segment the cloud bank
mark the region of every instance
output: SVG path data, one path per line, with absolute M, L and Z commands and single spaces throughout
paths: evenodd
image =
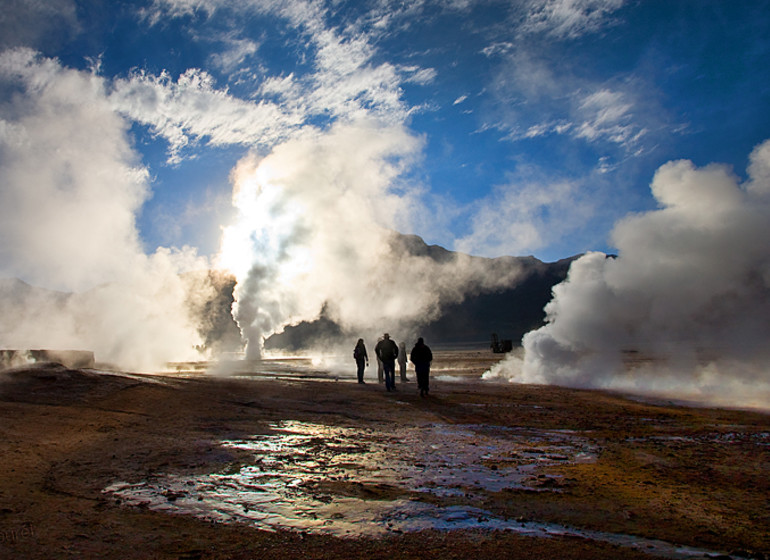
M 489 372 L 486 377 L 507 377 L 514 381 L 635 390 L 652 393 L 685 395 L 728 404 L 769 405 L 770 386 L 770 245 L 770 140 L 756 147 L 750 156 L 749 177 L 742 184 L 726 165 L 710 165 L 699 169 L 689 160 L 672 161 L 658 168 L 650 187 L 661 208 L 627 217 L 616 224 L 612 236 L 619 255 L 612 259 L 601 253 L 590 253 L 573 263 L 567 280 L 554 288 L 554 298 L 546 308 L 548 325 L 524 335 L 524 359 L 511 357 Z

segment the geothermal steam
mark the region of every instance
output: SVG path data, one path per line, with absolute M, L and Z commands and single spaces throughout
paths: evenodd
M 190 304 L 191 293 L 209 302 L 218 293 L 213 285 L 189 286 L 194 275 L 179 276 L 183 271 L 208 267 L 190 250 L 161 249 L 147 256 L 141 246 L 135 220 L 149 194 L 148 175 L 130 146 L 128 124 L 111 105 L 105 81 L 95 74 L 67 69 L 24 48 L 0 53 L 0 86 L 14 93 L 0 107 L 0 240 L 0 275 L 9 280 L 0 282 L 0 346 L 19 349 L 40 348 L 93 350 L 98 360 L 133 369 L 152 370 L 166 362 L 199 358 L 194 348 L 203 342 L 191 315 L 209 306 Z M 458 301 L 470 291 L 511 285 L 519 272 L 513 267 L 491 272 L 492 262 L 477 267 L 473 258 L 461 254 L 449 261 L 412 254 L 394 231 L 414 231 L 429 214 L 420 200 L 421 192 L 403 179 L 422 149 L 422 142 L 403 128 L 363 119 L 320 131 L 309 126 L 266 156 L 248 155 L 233 170 L 234 203 L 239 213 L 237 222 L 224 230 L 220 264 L 238 275 L 235 315 L 248 342 L 249 357 L 259 357 L 264 339 L 289 324 L 318 318 L 321 313 L 341 326 L 346 335 L 374 337 L 387 329 L 405 340 L 422 323 L 438 316 L 443 303 Z M 33 290 L 15 279 L 21 279 L 41 289 Z
M 616 259 L 592 252 L 573 263 L 567 280 L 554 288 L 554 299 L 546 306 L 547 325 L 524 336 L 524 360 L 512 357 L 488 374 L 523 382 L 549 383 L 582 387 L 611 387 L 669 394 L 680 393 L 724 402 L 767 406 L 770 390 L 770 217 L 770 140 L 751 152 L 748 180 L 741 184 L 727 166 L 713 165 L 698 169 L 689 160 L 666 163 L 656 173 L 650 187 L 661 208 L 646 213 L 629 216 L 617 223 L 611 238 L 619 251 Z
M 0 347 L 23 349 L 32 348 L 85 349 L 94 351 L 97 359 L 136 369 L 152 369 L 167 361 L 191 358 L 199 336 L 187 317 L 186 290 L 177 272 L 200 264 L 192 251 L 160 250 L 148 257 L 141 248 L 134 218 L 148 194 L 147 171 L 137 164 L 127 136 L 127 125 L 109 106 L 102 79 L 90 74 L 62 68 L 57 61 L 41 58 L 24 48 L 0 53 L 0 86 L 16 93 L 0 106 L 0 240 L 0 276 L 19 278 L 40 287 L 75 293 L 68 297 L 53 291 L 30 291 L 17 281 L 0 282 Z
M 240 213 L 237 223 L 224 231 L 220 264 L 238 277 L 235 316 L 248 342 L 247 357 L 260 358 L 263 340 L 289 324 L 317 319 L 321 313 L 338 324 L 348 335 L 372 338 L 387 330 L 401 340 L 413 335 L 417 326 L 438 316 L 443 303 L 461 300 L 471 288 L 479 290 L 511 285 L 519 271 L 510 268 L 501 274 L 463 254 L 445 262 L 409 253 L 393 230 L 410 230 L 427 212 L 420 200 L 420 191 L 410 187 L 401 179 L 421 148 L 421 141 L 399 126 L 381 126 L 370 121 L 335 125 L 326 133 L 310 132 L 275 148 L 267 157 L 250 156 L 242 160 L 233 172 L 234 202 Z

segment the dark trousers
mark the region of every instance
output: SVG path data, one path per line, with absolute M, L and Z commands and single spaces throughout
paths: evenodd
M 430 367 L 420 366 L 421 367 L 416 366 L 415 371 L 417 379 L 418 386 L 422 394 L 423 391 L 427 393 L 429 390 L 429 375 Z
M 357 373 L 358 381 L 363 383 L 364 375 L 365 359 L 363 358 L 358 358 L 356 359 L 357 369 Z
M 389 391 L 395 388 L 395 360 L 383 360 L 383 366 L 386 388 Z

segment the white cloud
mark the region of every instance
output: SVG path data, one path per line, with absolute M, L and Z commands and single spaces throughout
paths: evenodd
M 148 8 L 143 8 L 140 12 L 142 17 L 148 19 L 153 26 L 165 17 L 170 17 L 174 18 L 194 15 L 199 12 L 204 12 L 209 16 L 214 13 L 221 4 L 220 0 L 153 0 L 153 4 Z
M 625 4 L 625 0 L 533 0 L 529 4 L 525 22 L 522 27 L 524 31 L 534 33 L 544 33 L 561 39 L 568 38 L 572 39 L 586 34 L 595 32 L 604 27 L 613 23 L 612 14 L 618 10 Z
M 259 48 L 259 44 L 249 39 L 228 36 L 220 38 L 220 42 L 224 44 L 226 48 L 220 52 L 215 53 L 210 56 L 210 62 L 212 66 L 221 70 L 227 73 L 231 73 L 241 67 L 246 60 L 256 54 Z
M 183 149 L 192 142 L 204 140 L 211 145 L 241 144 L 246 145 L 269 145 L 285 137 L 295 128 L 303 124 L 305 115 L 302 108 L 286 108 L 270 102 L 252 102 L 239 99 L 228 94 L 226 90 L 215 89 L 213 77 L 203 71 L 191 68 L 175 81 L 165 72 L 158 77 L 139 72 L 127 79 L 118 79 L 113 83 L 110 100 L 116 110 L 136 121 L 150 126 L 153 132 L 165 138 L 170 144 L 170 161 L 177 161 L 181 158 Z
M 489 45 L 483 48 L 481 52 L 486 56 L 490 57 L 507 54 L 516 49 L 516 45 L 512 42 L 508 41 L 501 42 L 496 42 Z
M 325 20 L 327 13 L 320 3 L 295 0 L 290 2 L 246 2 L 236 5 L 217 1 L 157 0 L 151 9 L 154 22 L 164 17 L 181 17 L 196 12 L 204 12 L 210 16 L 217 12 L 232 10 L 236 12 L 279 16 L 286 19 L 308 40 L 314 69 L 305 75 L 265 76 L 258 90 L 267 99 L 251 101 L 236 98 L 224 88 L 217 88 L 211 75 L 199 69 L 189 69 L 175 80 L 165 72 L 156 77 L 140 71 L 128 79 L 116 80 L 111 98 L 120 111 L 134 120 L 148 125 L 170 143 L 170 160 L 175 162 L 184 157 L 184 149 L 201 141 L 212 145 L 237 144 L 269 147 L 294 135 L 303 125 L 320 117 L 327 120 L 354 120 L 366 114 L 391 123 L 403 122 L 410 111 L 401 98 L 401 81 L 427 83 L 435 77 L 435 70 L 412 67 L 400 69 L 388 63 L 373 64 L 375 50 L 366 33 L 348 29 L 342 33 L 328 26 Z M 229 48 L 213 57 L 221 68 L 235 68 L 258 49 L 256 43 L 243 39 L 225 41 Z
M 638 144 L 647 131 L 635 122 L 634 107 L 628 94 L 603 88 L 579 99 L 574 115 L 580 120 L 574 130 L 575 137 L 592 141 L 603 139 L 622 146 L 629 150 Z
M 754 149 L 750 156 L 750 163 L 747 170 L 750 178 L 746 185 L 748 192 L 757 197 L 764 197 L 770 194 L 770 142 L 764 142 Z
M 438 74 L 434 68 L 423 68 L 412 66 L 398 68 L 400 69 L 398 70 L 405 75 L 404 80 L 408 83 L 415 83 L 419 85 L 427 85 L 434 82 Z
M 592 217 L 595 202 L 585 195 L 582 183 L 570 180 L 536 180 L 522 177 L 511 179 L 509 183 L 495 188 L 490 195 L 477 204 L 470 219 L 471 233 L 455 242 L 455 249 L 470 254 L 490 256 L 529 254 L 561 240 L 583 226 Z
M 280 101 L 292 109 L 289 115 L 270 115 L 288 125 L 276 124 L 277 133 L 265 126 L 264 144 L 268 146 L 285 139 L 298 122 L 307 122 L 320 116 L 326 119 L 355 119 L 365 114 L 393 123 L 403 122 L 413 110 L 405 105 L 401 90 L 402 83 L 429 84 L 436 80 L 436 69 L 374 62 L 376 38 L 419 16 L 424 18 L 428 2 L 411 3 L 407 6 L 387 1 L 375 3 L 357 19 L 334 27 L 329 23 L 331 7 L 329 3 L 303 0 L 279 1 L 250 1 L 234 4 L 220 0 L 156 0 L 151 9 L 154 19 L 181 17 L 200 12 L 210 17 L 218 13 L 271 15 L 284 18 L 307 38 L 314 67 L 313 72 L 303 75 L 293 74 L 291 83 L 283 83 Z M 521 32 L 547 34 L 563 38 L 593 32 L 612 22 L 612 15 L 623 6 L 625 0 L 533 0 L 523 5 L 511 7 L 507 13 L 513 23 L 510 37 L 517 42 L 499 40 L 485 50 L 486 54 L 505 54 L 507 61 L 495 88 L 506 114 L 493 116 L 494 127 L 507 131 L 507 138 L 514 139 L 566 133 L 590 142 L 605 141 L 620 145 L 634 153 L 646 127 L 635 121 L 633 98 L 625 92 L 566 76 L 521 47 Z M 172 142 L 172 158 L 179 158 L 182 146 L 208 135 L 203 125 L 198 132 L 192 129 L 191 118 L 179 114 L 176 107 L 164 107 L 160 114 L 145 120 Z M 477 3 L 463 0 L 436 3 L 444 11 L 465 11 Z M 243 60 L 244 50 L 236 48 L 217 55 L 233 64 Z M 265 93 L 284 77 L 266 76 Z M 543 122 L 531 123 L 535 115 L 546 115 Z M 255 45 L 246 42 L 247 52 L 252 53 Z M 169 85 L 168 79 L 161 76 L 155 80 Z M 623 100 L 603 98 L 622 95 Z
M 301 86 L 298 82 L 293 73 L 285 76 L 277 76 L 268 78 L 261 83 L 259 89 L 259 95 L 268 97 L 275 96 L 280 100 L 287 101 L 298 99 L 300 95 Z
M 380 118 L 392 123 L 402 122 L 408 111 L 401 99 L 401 76 L 396 67 L 388 63 L 375 65 L 371 62 L 375 51 L 365 34 L 342 36 L 336 31 L 326 26 L 324 19 L 326 14 L 315 5 L 311 6 L 301 2 L 290 2 L 277 9 L 279 14 L 287 17 L 305 33 L 315 46 L 315 73 L 302 79 L 306 84 L 306 89 L 303 93 L 311 112 L 316 115 L 329 114 L 337 118 L 354 119 L 366 114 Z
M 562 121 L 557 121 L 555 122 L 549 122 L 539 123 L 531 126 L 523 133 L 523 137 L 528 138 L 534 138 L 551 134 L 566 134 L 574 127 L 573 123 Z
M 581 111 L 592 114 L 594 123 L 598 126 L 611 125 L 618 122 L 627 117 L 632 105 L 625 100 L 624 96 L 620 93 L 606 89 L 602 89 L 588 95 L 581 100 L 579 107 Z

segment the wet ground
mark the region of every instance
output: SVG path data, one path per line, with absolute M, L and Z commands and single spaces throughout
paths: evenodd
M 480 382 L 479 376 L 499 357 L 485 352 L 439 353 L 431 397 L 421 400 L 413 383 L 403 384 L 391 395 L 376 383 L 354 384 L 351 376 L 307 360 L 274 361 L 242 368 L 231 377 L 212 376 L 193 363 L 160 377 L 47 367 L 10 372 L 0 384 L 3 465 L 0 482 L 0 557 L 49 557 L 61 555 L 138 558 L 352 558 L 510 557 L 555 558 L 765 558 L 770 552 L 769 452 L 770 418 L 764 413 L 686 407 L 598 392 Z
M 704 557 L 715 552 L 656 540 L 542 523 L 501 518 L 472 505 L 485 494 L 503 491 L 560 492 L 567 482 L 562 475 L 548 475 L 548 466 L 595 462 L 599 449 L 573 431 L 519 429 L 496 426 L 432 424 L 409 429 L 387 425 L 365 428 L 332 426 L 290 421 L 270 426 L 275 433 L 242 440 L 220 442 L 223 447 L 248 451 L 248 459 L 221 472 L 195 476 L 164 475 L 134 484 L 117 482 L 104 490 L 129 505 L 168 513 L 187 514 L 217 523 L 246 523 L 263 530 L 284 530 L 325 534 L 348 538 L 430 530 L 492 530 L 511 531 L 533 537 L 565 536 L 611 543 L 670 558 Z M 438 505 L 447 497 L 461 499 L 465 505 Z M 761 439 L 770 441 L 767 433 Z
M 272 434 L 221 442 L 222 447 L 249 452 L 243 462 L 221 472 L 189 477 L 164 476 L 136 484 L 116 483 L 105 489 L 133 505 L 147 505 L 153 509 L 192 514 L 220 522 L 245 521 L 264 529 L 293 529 L 345 536 L 376 536 L 388 531 L 400 532 L 426 529 L 501 528 L 505 523 L 475 508 L 457 506 L 441 509 L 423 499 L 457 497 L 472 502 L 483 494 L 504 490 L 559 491 L 563 477 L 540 474 L 547 466 L 595 460 L 596 449 L 574 433 L 515 429 L 496 426 L 433 424 L 410 428 L 389 425 L 348 427 L 290 421 L 271 425 Z

